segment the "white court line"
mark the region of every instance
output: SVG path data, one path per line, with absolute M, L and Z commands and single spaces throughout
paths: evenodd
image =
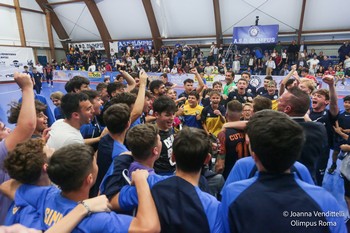
M 7 94 L 16 92 L 21 91 L 21 89 L 17 89 L 17 90 L 5 92 L 1 92 L 0 94 Z

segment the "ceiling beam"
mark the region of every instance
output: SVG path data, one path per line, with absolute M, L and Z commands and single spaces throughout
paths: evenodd
M 302 31 L 302 34 L 310 34 L 325 33 L 333 33 L 346 32 L 350 32 L 350 28 L 346 29 L 340 29 L 324 30 L 312 30 Z
M 24 29 L 22 17 L 21 11 L 19 3 L 19 0 L 14 0 L 14 3 L 16 15 L 18 27 L 20 37 L 21 45 L 25 47 L 26 45 L 26 41 Z
M 163 43 L 161 37 L 159 30 L 159 29 L 155 16 L 153 8 L 151 2 L 151 0 L 142 0 L 144 7 L 148 20 L 151 31 L 152 37 L 154 44 L 155 50 L 158 51 L 161 47 Z
M 40 11 L 32 9 L 21 7 L 20 6 L 21 11 L 27 11 L 35 13 L 44 14 L 42 11 Z M 13 9 L 16 9 L 16 7 L 12 5 L 1 3 L 0 2 L 0 7 L 5 7 Z
M 61 39 L 65 39 L 69 38 L 69 36 L 65 30 L 59 19 L 54 11 L 51 6 L 48 5 L 48 1 L 46 0 L 36 0 L 36 1 L 43 11 L 44 13 L 46 9 L 50 11 L 50 14 L 51 24 L 55 30 L 60 40 Z M 68 51 L 68 44 L 64 42 L 61 41 L 62 46 L 65 51 Z
M 46 18 L 46 23 L 47 27 L 48 37 L 50 49 L 51 60 L 52 59 L 56 60 L 55 54 L 54 43 L 52 30 L 51 23 L 52 25 L 51 21 L 51 17 L 50 10 L 46 9 L 45 11 L 46 15 L 45 14 Z
M 104 21 L 100 12 L 94 0 L 84 0 L 84 1 L 88 8 L 93 18 L 97 28 L 98 28 L 100 35 L 101 38 L 104 45 L 105 51 L 108 58 L 110 58 L 110 49 L 109 42 L 112 42 L 112 40 L 109 32 Z
M 56 5 L 60 5 L 74 3 L 81 2 L 85 0 L 71 0 L 69 1 L 55 2 L 50 3 L 46 4 L 52 6 Z
M 220 9 L 219 0 L 213 0 L 214 12 L 215 19 L 216 35 L 216 46 L 219 48 L 223 41 L 222 36 L 222 31 L 221 18 Z
M 303 0 L 302 5 L 301 14 L 299 24 L 298 35 L 297 44 L 300 44 L 301 36 L 303 28 L 304 15 L 305 15 L 306 0 Z

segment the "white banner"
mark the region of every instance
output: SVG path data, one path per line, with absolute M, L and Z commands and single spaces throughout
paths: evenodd
M 28 66 L 32 65 L 34 61 L 34 57 L 32 48 L 14 47 L 6 47 L 0 46 L 0 81 L 12 81 L 13 79 L 13 73 L 16 71 L 22 72 L 24 70 L 23 67 L 24 65 L 28 65 Z
M 73 46 L 74 49 L 76 45 L 77 45 L 80 50 L 81 47 L 84 51 L 88 51 L 92 48 L 90 47 L 94 47 L 96 51 L 97 50 L 105 50 L 104 45 L 102 41 L 97 41 L 99 42 L 90 42 L 74 43 L 69 43 L 69 46 Z

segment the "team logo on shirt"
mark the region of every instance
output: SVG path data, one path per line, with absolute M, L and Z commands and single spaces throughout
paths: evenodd
M 250 83 L 253 87 L 257 87 L 256 88 L 260 86 L 262 82 L 259 76 L 252 76 L 250 82 Z

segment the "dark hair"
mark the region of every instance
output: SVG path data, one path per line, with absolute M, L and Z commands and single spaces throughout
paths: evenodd
M 8 122 L 11 124 L 16 124 L 18 120 L 22 104 L 23 103 L 13 102 L 10 104 L 10 108 L 7 112 L 11 114 L 8 117 Z M 40 112 L 45 112 L 45 111 L 47 107 L 46 105 L 38 100 L 35 100 L 35 108 L 37 116 Z
M 10 151 L 7 157 L 4 161 L 4 166 L 11 178 L 15 179 L 20 182 L 26 184 L 35 184 L 39 180 L 43 166 L 47 161 L 47 157 L 43 150 L 45 143 L 40 137 L 35 139 L 30 139 L 23 143 L 18 144 L 13 151 Z
M 239 81 L 243 81 L 248 85 L 249 84 L 247 80 L 244 78 L 240 78 L 237 82 L 238 84 Z
M 153 93 L 154 93 L 154 90 L 159 88 L 163 85 L 165 84 L 160 80 L 152 80 L 154 81 L 150 82 L 149 86 L 149 90 Z
M 194 128 L 184 127 L 176 136 L 173 143 L 173 152 L 176 162 L 176 167 L 180 170 L 186 172 L 199 172 L 204 164 L 205 160 L 206 159 L 211 148 L 209 138 L 205 131 L 200 129 Z
M 99 97 L 99 93 L 97 91 L 93 90 L 84 90 L 80 92 L 83 93 L 87 95 L 89 99 L 90 102 L 92 103 L 95 98 L 98 97 Z
M 177 111 L 177 108 L 175 103 L 170 97 L 166 96 L 161 96 L 154 100 L 153 104 L 153 108 L 154 112 L 156 112 L 160 114 L 163 112 L 167 112 L 174 113 Z
M 99 83 L 96 87 L 96 91 L 101 92 L 105 87 L 106 89 L 108 85 L 106 83 L 102 82 L 103 83 Z
M 285 87 L 288 91 L 289 90 L 288 87 L 290 85 L 294 83 L 295 79 L 288 79 L 286 83 L 285 82 Z
M 230 70 L 225 73 L 227 73 L 231 74 L 232 78 L 233 77 L 234 79 L 235 75 L 234 71 L 230 71 Z
M 72 115 L 72 113 L 81 111 L 80 110 L 80 102 L 87 101 L 89 101 L 89 97 L 86 94 L 82 93 L 68 93 L 62 97 L 61 103 L 61 107 L 62 111 L 65 116 L 66 119 L 71 119 Z
M 253 112 L 255 113 L 262 110 L 267 109 L 272 109 L 272 101 L 269 99 L 265 97 L 261 96 L 258 96 L 253 99 Z
M 137 160 L 145 161 L 150 155 L 151 153 L 151 149 L 157 145 L 158 139 L 157 141 L 158 130 L 156 126 L 152 124 L 139 124 L 129 130 L 126 137 L 126 140 L 128 147 L 132 153 L 133 157 Z
M 186 83 L 194 83 L 194 81 L 193 80 L 188 78 L 189 79 L 185 79 L 183 82 L 184 86 Z
M 65 90 L 68 92 L 66 93 L 75 92 L 77 88 L 79 91 L 81 87 L 84 83 L 85 84 L 89 85 L 90 83 L 89 79 L 85 77 L 81 76 L 74 76 L 73 78 L 68 81 L 65 85 Z
M 111 105 L 121 103 L 128 105 L 129 108 L 131 108 L 134 103 L 135 105 L 136 97 L 137 99 L 136 95 L 128 92 L 122 92 L 124 93 L 119 93 L 114 97 L 112 97 L 109 103 L 109 105 Z
M 344 103 L 346 101 L 350 101 L 350 95 L 348 95 L 344 97 L 343 99 Z
M 222 83 L 219 81 L 215 81 L 214 83 L 213 81 L 212 87 L 216 86 L 217 85 L 221 86 L 222 88 Z
M 166 78 L 168 78 L 167 73 L 163 73 L 159 76 Z
M 273 77 L 269 75 L 268 75 L 263 79 L 269 80 L 273 80 Z
M 249 75 L 247 76 L 251 77 L 251 74 L 249 72 L 245 71 L 241 73 L 241 77 L 243 74 Z
M 283 113 L 271 110 L 263 110 L 254 114 L 250 119 L 246 127 L 246 132 L 249 137 L 251 150 L 254 152 L 261 162 L 265 169 L 269 172 L 281 173 L 290 168 L 299 157 L 304 143 L 304 136 L 302 127 L 300 125 Z
M 187 95 L 190 96 L 195 96 L 196 99 L 199 100 L 199 93 L 196 92 L 196 91 L 192 91 Z
M 119 90 L 126 87 L 125 86 L 123 83 L 119 82 L 112 82 L 114 83 L 109 83 L 107 86 L 107 91 L 109 96 L 112 97 L 112 93 L 116 91 L 117 90 Z
M 55 151 L 52 156 L 50 160 L 48 165 L 47 172 L 51 181 L 60 187 L 60 189 L 64 192 L 76 191 L 81 187 L 87 175 L 91 172 L 93 164 L 94 154 L 93 148 L 87 145 L 80 143 L 73 144 L 67 145 Z
M 122 103 L 117 103 L 119 104 L 114 104 L 109 107 L 103 114 L 103 120 L 110 133 L 114 134 L 121 133 L 127 128 L 129 120 L 130 120 L 130 109 L 127 105 Z
M 214 94 L 215 95 L 221 96 L 221 93 L 217 91 L 213 90 L 209 92 L 209 95 L 211 98 Z
M 304 116 L 309 109 L 310 107 L 310 99 L 308 95 L 303 91 L 297 87 L 293 87 L 288 90 L 291 95 L 289 101 L 290 106 L 291 104 L 292 111 L 290 115 L 300 116 Z

